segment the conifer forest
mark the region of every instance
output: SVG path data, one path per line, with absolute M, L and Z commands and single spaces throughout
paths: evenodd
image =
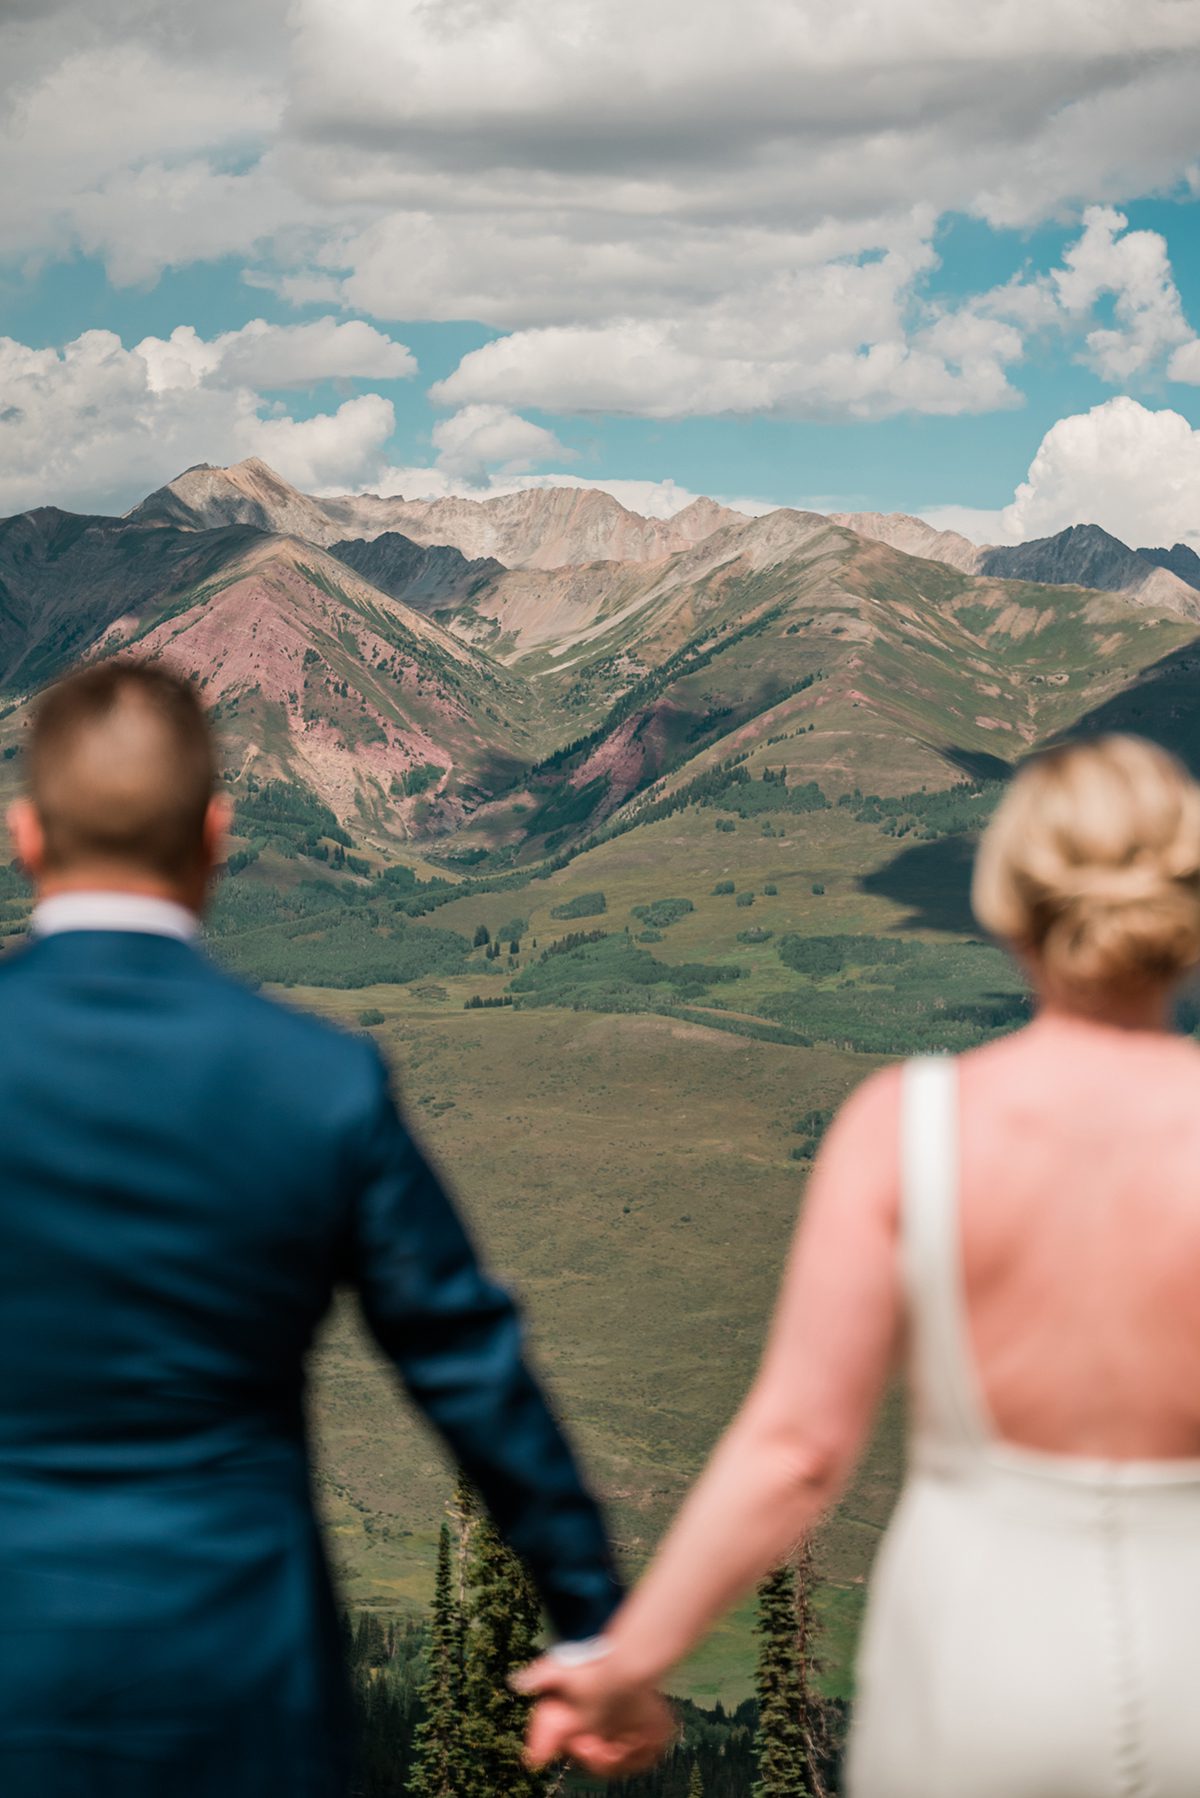
M 606 1786 L 562 1766 L 534 1773 L 522 1763 L 521 1749 L 529 1706 L 507 1686 L 510 1673 L 536 1656 L 542 1636 L 538 1602 L 522 1563 L 504 1544 L 472 1490 L 460 1480 L 440 1528 L 434 1594 L 423 1620 L 384 1618 L 374 1611 L 344 1612 L 342 1635 L 353 1691 L 359 1752 L 353 1798 L 594 1798 L 606 1791 L 614 1798 L 836 1798 L 846 1718 L 843 1704 L 823 1698 L 818 1690 L 812 1603 L 815 1576 L 808 1546 L 763 1581 L 758 1591 L 755 1696 L 731 1711 L 677 1700 L 678 1736 L 661 1765 L 651 1772 Z

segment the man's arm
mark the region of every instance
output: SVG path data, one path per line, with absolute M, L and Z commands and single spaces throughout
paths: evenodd
M 482 1270 L 457 1211 L 401 1122 L 379 1062 L 377 1095 L 356 1152 L 349 1268 L 370 1328 L 416 1403 L 480 1493 L 502 1536 L 525 1561 L 556 1632 L 565 1640 L 584 1639 L 602 1630 L 622 1595 L 603 1521 L 540 1387 L 524 1361 L 522 1321 L 511 1297 Z

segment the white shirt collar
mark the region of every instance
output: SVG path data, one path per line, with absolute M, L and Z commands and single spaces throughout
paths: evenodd
M 39 937 L 73 931 L 112 931 L 160 935 L 190 941 L 198 935 L 199 919 L 183 905 L 155 896 L 112 890 L 80 891 L 57 893 L 42 900 L 34 907 L 30 921 L 30 933 Z

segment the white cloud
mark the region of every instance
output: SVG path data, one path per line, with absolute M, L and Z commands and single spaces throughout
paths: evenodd
M 17 19 L 0 15 L 0 145 L 21 178 L 4 182 L 0 198 L 0 253 L 33 254 L 85 247 L 106 255 L 123 278 L 141 279 L 173 263 L 248 247 L 257 235 L 281 228 L 280 198 L 268 205 L 271 169 L 258 166 L 280 126 L 285 97 L 271 45 L 286 15 L 286 0 L 260 0 L 251 8 L 232 0 L 207 0 L 203 9 L 166 7 L 151 0 L 58 0 Z M 236 205 L 226 171 L 241 164 L 254 171 L 255 198 Z M 287 214 L 305 212 L 303 197 L 288 183 Z M 252 233 L 249 221 L 256 205 L 263 223 Z
M 746 0 L 735 10 L 716 0 L 561 0 L 549 14 L 543 0 L 390 0 L 299 0 L 288 140 L 311 192 L 344 209 L 377 208 L 373 222 L 346 228 L 321 250 L 321 267 L 344 269 L 348 299 L 383 316 L 476 317 L 505 328 L 656 315 L 829 258 L 904 247 L 920 211 L 926 237 L 937 215 L 954 208 L 1010 223 L 1035 223 L 1077 203 L 1079 194 L 1113 198 L 1178 178 L 1195 159 L 1191 98 L 1200 49 L 1197 0 L 1149 0 L 1136 10 L 1085 0 L 1008 0 L 962 29 L 960 0 Z
M 1150 0 L 1136 12 L 1087 0 L 1010 0 L 962 29 L 957 0 L 747 1 L 734 12 L 717 0 L 559 0 L 549 26 L 543 0 L 402 0 L 385 8 L 373 0 L 299 0 L 289 126 L 309 192 L 346 211 L 346 225 L 318 247 L 309 279 L 337 276 L 347 302 L 380 316 L 476 317 L 509 333 L 465 358 L 434 396 L 447 404 L 618 411 L 653 417 L 765 410 L 800 416 L 976 411 L 1018 402 L 1010 376 L 1037 313 L 1063 319 L 1062 303 L 1027 284 L 990 308 L 963 302 L 943 316 L 927 302 L 936 264 L 929 245 L 938 215 L 953 207 L 1009 224 L 1035 223 L 1088 196 L 1117 196 L 1180 176 L 1193 160 L 1192 96 L 1200 55 L 1200 9 L 1195 0 Z M 1098 332 L 1088 352 L 1106 368 L 1148 365 L 1183 339 L 1139 259 L 1159 241 L 1134 232 L 1108 252 L 1114 268 L 1095 294 L 1117 293 L 1119 342 Z M 348 215 L 366 207 L 378 215 L 361 225 Z M 371 36 L 369 67 L 357 50 Z
M 302 491 L 345 491 L 347 487 L 366 482 L 379 463 L 384 447 L 396 428 L 393 403 L 377 394 L 367 394 L 345 401 L 335 412 L 298 420 L 285 416 L 244 420 L 240 433 L 239 454 L 257 455 Z
M 122 286 L 152 283 L 163 270 L 233 254 L 249 256 L 286 232 L 314 222 L 318 215 L 282 178 L 274 161 L 265 159 L 245 172 L 223 168 L 204 157 L 178 163 L 158 162 L 114 172 L 102 184 L 76 195 L 70 209 L 72 235 L 84 251 L 103 257 L 113 283 Z
M 1135 10 L 1111 0 L 1008 0 L 963 24 L 960 0 L 744 0 L 737 9 L 706 0 L 559 0 L 551 11 L 539 0 L 297 0 L 289 127 L 327 191 L 403 205 L 436 170 L 466 189 L 523 175 L 527 206 L 548 214 L 579 205 L 585 190 L 609 215 L 713 214 L 740 194 L 742 215 L 797 219 L 866 216 L 920 194 L 942 206 L 1024 208 L 1027 219 L 1045 216 L 1083 191 L 1106 194 L 1186 168 L 1194 158 L 1186 75 L 1199 47 L 1194 0 L 1147 0 Z M 1133 129 L 1104 134 L 1113 114 Z M 1131 98 L 1137 115 L 1128 122 L 1122 104 Z
M 111 331 L 88 331 L 59 350 L 34 348 L 0 337 L 0 513 L 52 502 L 77 509 L 120 509 L 197 460 L 228 461 L 259 454 L 297 485 L 345 487 L 361 483 L 378 469 L 395 424 L 392 402 L 375 393 L 347 399 L 335 412 L 301 420 L 266 402 L 260 392 L 239 375 L 238 358 L 246 351 L 249 370 L 259 352 L 258 373 L 299 375 L 293 346 L 284 334 L 232 333 L 207 343 L 188 328 L 127 350 Z M 335 326 L 319 346 L 304 338 L 319 371 L 367 352 L 381 356 L 381 345 L 337 338 Z
M 312 386 L 324 380 L 397 379 L 415 374 L 417 363 L 407 348 L 360 319 L 343 322 L 327 317 L 308 323 L 278 327 L 258 318 L 238 329 L 205 341 L 192 326 L 178 326 L 168 339 L 144 338 L 135 348 L 148 366 L 150 384 L 155 390 L 202 385 L 247 386 L 265 390 Z
M 1108 400 L 1085 413 L 1060 419 L 1044 436 L 1028 472 L 1009 505 L 995 512 L 948 506 L 924 508 L 921 515 L 936 528 L 958 530 L 978 542 L 1014 543 L 1055 533 L 1074 523 L 1095 522 L 1133 547 L 1169 545 L 1179 540 L 1200 548 L 1200 432 L 1174 410 L 1150 410 L 1125 395 Z
M 908 256 L 891 254 L 867 263 L 833 263 L 779 278 L 748 296 L 740 287 L 708 304 L 680 310 L 674 318 L 626 319 L 607 324 L 550 327 L 509 334 L 467 354 L 453 373 L 430 390 L 434 399 L 447 404 L 494 403 L 579 412 L 615 411 L 662 418 L 724 412 L 774 411 L 791 415 L 877 417 L 904 409 L 953 413 L 1019 403 L 1006 371 L 1024 350 L 1021 334 L 1010 322 L 963 311 L 931 315 L 915 329 L 907 328 L 914 281 L 931 259 L 928 251 Z
M 1102 300 L 1112 301 L 1112 323 L 1085 331 L 1081 356 L 1113 384 L 1164 370 L 1175 381 L 1200 380 L 1200 346 L 1185 317 L 1163 235 L 1149 230 L 1129 231 L 1125 216 L 1109 207 L 1086 210 L 1083 230 L 1048 276 L 1020 277 L 947 310 L 921 299 L 921 283 L 935 259 L 920 243 L 866 262 L 828 262 L 760 283 L 748 294 L 733 276 L 729 293 L 664 318 L 517 330 L 467 354 L 454 372 L 431 390 L 435 400 L 458 405 L 482 401 L 581 412 L 617 411 L 658 418 L 725 412 L 771 411 L 800 416 L 881 417 L 903 409 L 939 414 L 983 411 L 1021 403 L 1008 372 L 1023 360 L 1030 334 L 1049 331 L 1078 335 Z
M 1188 342 L 1182 344 L 1172 353 L 1167 372 L 1169 378 L 1181 384 L 1200 385 L 1200 339 L 1194 338 Z
M 1021 277 L 948 308 L 929 300 L 924 287 L 937 259 L 914 227 L 906 246 L 867 260 L 827 260 L 769 277 L 735 266 L 721 291 L 659 317 L 633 317 L 516 330 L 464 356 L 458 368 L 431 390 L 435 400 L 456 405 L 485 402 L 582 412 L 614 411 L 653 417 L 770 411 L 792 416 L 877 418 L 902 410 L 936 413 L 978 412 L 1021 403 L 1009 372 L 1023 360 L 1031 335 L 1050 331 L 1081 341 L 1081 358 L 1113 384 L 1164 371 L 1186 381 L 1193 339 L 1173 276 L 1166 241 L 1159 232 L 1128 230 L 1125 216 L 1109 207 L 1090 207 L 1060 266 L 1043 276 Z M 1112 323 L 1088 330 L 1099 304 L 1111 300 Z
M 318 252 L 320 268 L 301 277 L 283 276 L 281 290 L 294 292 L 296 279 L 320 283 L 334 277 L 346 302 L 382 318 L 478 318 L 498 328 L 517 328 L 634 316 L 714 301 L 733 290 L 749 297 L 783 277 L 885 249 L 917 266 L 932 266 L 927 240 L 937 219 L 933 209 L 910 201 L 894 211 L 850 220 L 818 219 L 800 229 L 793 221 L 742 216 L 734 186 L 719 197 L 723 216 L 717 224 L 685 205 L 677 214 L 670 211 L 680 197 L 668 188 L 647 195 L 648 209 L 629 195 L 630 215 L 613 214 L 603 202 L 620 198 L 621 184 L 602 196 L 583 188 L 553 214 L 530 204 L 527 175 L 508 174 L 471 187 L 464 183 L 431 193 L 431 209 L 390 208 L 367 228 L 332 235 Z
M 590 484 L 575 477 L 530 475 L 534 465 L 574 456 L 551 431 L 501 406 L 468 406 L 434 426 L 435 467 L 397 471 L 388 463 L 387 448 L 396 428 L 392 401 L 372 391 L 345 400 L 335 411 L 299 419 L 267 397 L 272 391 L 332 379 L 398 378 L 416 368 L 408 350 L 368 324 L 327 318 L 307 325 L 275 326 L 259 321 L 206 340 L 191 326 L 179 326 L 166 338 L 148 337 L 128 349 L 109 331 L 88 331 L 60 349 L 37 349 L 0 337 L 0 515 L 49 502 L 80 510 L 118 511 L 196 461 L 231 462 L 256 454 L 302 490 L 324 493 L 366 488 L 426 496 L 455 492 L 474 496 L 534 484 Z M 649 484 L 645 492 L 675 495 L 672 484 Z
M 164 0 L 49 0 L 6 10 L 0 22 L 0 128 L 22 177 L 0 188 L 0 249 L 33 256 L 81 247 L 104 256 L 117 281 L 150 281 L 160 269 L 230 254 L 252 259 L 252 278 L 298 303 L 340 304 L 380 319 L 475 319 L 514 335 L 509 349 L 491 345 L 450 378 L 444 395 L 456 405 L 528 406 L 561 391 L 570 405 L 649 412 L 768 409 L 802 415 L 973 410 L 1014 402 L 1011 372 L 1038 310 L 1070 315 L 1104 377 L 1125 380 L 1177 351 L 1175 367 L 1191 367 L 1157 237 L 1093 223 L 1057 294 L 1023 282 L 989 304 L 961 300 L 944 318 L 927 301 L 937 272 L 929 247 L 938 218 L 953 210 L 1020 227 L 1189 180 L 1195 172 L 1194 94 L 1200 67 L 1200 0 L 1005 0 L 963 21 L 959 0 L 587 0 L 207 0 L 202 8 L 169 7 Z M 1098 324 L 1088 309 L 1111 298 L 1116 319 Z
M 1083 234 L 1064 254 L 1063 267 L 1054 271 L 1051 278 L 1059 303 L 1070 316 L 1088 317 L 1101 297 L 1113 296 L 1115 325 L 1091 330 L 1086 337 L 1086 356 L 1098 373 L 1107 380 L 1120 383 L 1157 365 L 1170 351 L 1192 339 L 1171 269 L 1165 239 L 1157 232 L 1128 230 L 1126 217 L 1112 208 L 1096 206 L 1085 211 Z
M 435 426 L 432 435 L 438 454 L 438 465 L 448 476 L 478 481 L 491 469 L 503 476 L 519 474 L 558 455 L 570 459 L 573 453 L 565 449 L 553 432 L 501 406 L 478 404 L 468 406 Z

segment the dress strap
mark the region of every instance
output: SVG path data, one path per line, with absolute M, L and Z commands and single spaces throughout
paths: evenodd
M 901 1232 L 903 1271 L 914 1343 L 914 1376 L 925 1427 L 944 1439 L 981 1448 L 990 1437 L 976 1383 L 966 1326 L 962 1278 L 959 1191 L 959 1117 L 957 1063 L 950 1056 L 914 1059 L 903 1067 L 901 1149 Z

